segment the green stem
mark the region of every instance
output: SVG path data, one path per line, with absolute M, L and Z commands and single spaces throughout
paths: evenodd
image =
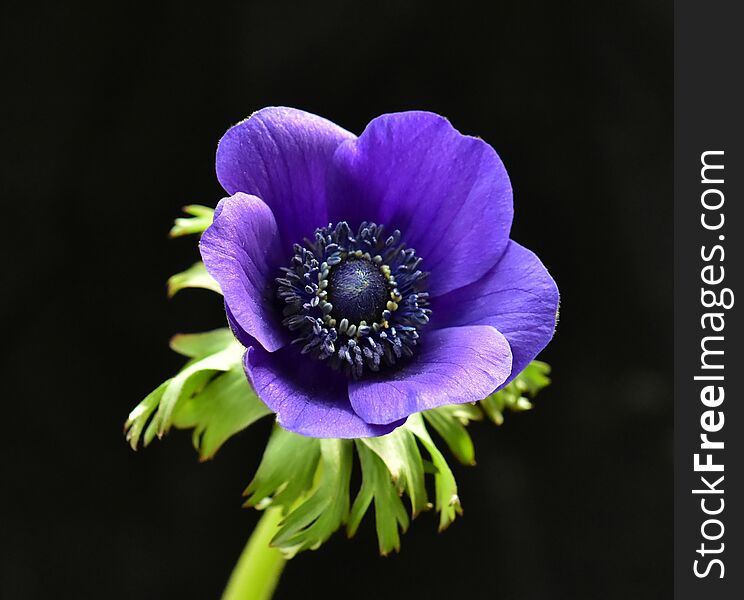
M 286 561 L 279 550 L 268 545 L 277 531 L 282 517 L 280 508 L 268 508 L 264 512 L 248 541 L 232 573 L 221 600 L 270 600 L 277 585 Z

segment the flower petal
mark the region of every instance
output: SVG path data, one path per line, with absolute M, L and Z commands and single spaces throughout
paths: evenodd
M 229 129 L 219 142 L 216 159 L 217 176 L 222 186 L 231 194 L 241 192 L 257 195 L 270 207 L 275 216 L 284 245 L 290 247 L 294 243 L 301 243 L 305 236 L 311 236 L 315 229 L 328 223 L 326 200 L 326 176 L 329 163 L 338 145 L 345 140 L 354 139 L 354 135 L 325 119 L 300 110 L 282 107 L 269 107 L 261 110 Z
M 329 208 L 331 221 L 346 220 L 355 227 L 362 221 L 373 221 L 401 231 L 403 240 L 423 258 L 422 269 L 431 272 L 429 290 L 432 296 L 440 295 L 478 280 L 498 261 L 507 244 L 513 213 L 511 184 L 503 164 L 493 148 L 482 140 L 461 134 L 443 117 L 427 112 L 406 112 L 383 115 L 371 121 L 360 137 L 339 146 L 329 173 Z
M 448 404 L 455 404 L 482 400 L 507 379 L 511 373 L 512 357 L 508 342 L 498 330 L 489 326 L 470 326 L 435 330 L 428 332 L 422 337 L 420 346 L 409 364 L 395 371 L 381 373 L 374 377 L 349 382 L 349 397 L 355 412 L 369 423 L 386 423 L 406 417 L 410 414 Z
M 237 321 L 226 301 L 224 304 L 229 327 L 234 337 L 246 348 L 256 345 L 258 342 L 243 329 Z
M 559 300 L 559 293 L 555 282 L 536 255 L 515 242 L 510 241 L 505 253 L 497 265 L 479 281 L 433 301 L 432 310 L 438 324 L 444 327 L 471 325 L 490 325 L 497 328 L 508 340 L 513 356 L 512 374 L 504 384 L 508 383 L 526 367 L 549 342 L 554 333 Z
M 290 346 L 273 353 L 268 353 L 259 348 L 249 348 L 244 357 L 244 366 L 248 377 L 261 400 L 277 414 L 277 422 L 284 428 L 302 435 L 321 438 L 355 438 L 385 435 L 404 423 L 402 419 L 386 425 L 378 425 L 367 423 L 355 413 L 349 402 L 346 376 L 300 354 L 297 348 Z
M 255 196 L 238 193 L 231 197 L 221 200 L 216 209 L 213 223 L 203 234 L 199 244 L 201 255 L 208 272 L 219 284 L 224 296 L 233 331 L 237 331 L 236 325 L 270 351 L 274 351 L 288 343 L 288 331 L 281 325 L 278 314 L 274 309 L 276 301 L 273 297 L 273 281 L 283 257 L 275 219 L 270 208 Z

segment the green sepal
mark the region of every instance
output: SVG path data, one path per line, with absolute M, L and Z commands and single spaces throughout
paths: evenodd
M 320 439 L 321 461 L 312 495 L 291 511 L 282 522 L 278 532 L 272 541 L 272 545 L 280 549 L 287 558 L 291 558 L 300 551 L 317 549 L 324 542 L 342 525 L 347 521 L 349 513 L 349 493 L 353 454 L 353 441 L 346 439 Z
M 347 527 L 348 538 L 354 536 L 370 504 L 374 501 L 375 523 L 380 554 L 384 556 L 391 552 L 400 550 L 400 532 L 405 532 L 409 525 L 409 517 L 397 487 L 393 482 L 390 472 L 381 458 L 359 439 L 354 441 L 360 461 L 362 473 L 362 484 L 351 509 Z
M 286 515 L 302 496 L 312 488 L 315 474 L 320 458 L 320 440 L 295 434 L 275 425 L 254 478 L 243 493 L 246 498 L 244 506 L 263 508 L 270 505 L 283 508 Z
M 209 275 L 203 262 L 199 261 L 186 270 L 170 277 L 167 282 L 167 289 L 168 297 L 172 298 L 178 291 L 188 288 L 196 288 L 209 290 L 222 294 L 221 289 L 216 280 Z
M 191 215 L 191 217 L 183 217 L 175 219 L 174 224 L 168 235 L 173 238 L 194 234 L 201 233 L 209 227 L 213 221 L 214 215 L 214 209 L 200 205 L 188 205 L 181 208 L 185 213 Z

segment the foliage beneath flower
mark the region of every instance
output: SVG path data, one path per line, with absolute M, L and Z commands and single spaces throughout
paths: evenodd
M 168 296 L 172 297 L 179 291 L 186 288 L 201 288 L 221 293 L 219 285 L 208 273 L 203 262 L 199 261 L 186 270 L 170 277 L 167 282 Z
M 187 217 L 177 218 L 169 233 L 170 237 L 174 238 L 203 232 L 212 224 L 214 216 L 214 209 L 200 205 L 187 205 L 181 210 L 192 217 Z
M 324 542 L 347 520 L 349 511 L 349 494 L 353 455 L 353 445 L 349 440 L 335 439 L 320 439 L 316 441 L 320 448 L 321 459 L 315 478 L 316 482 L 308 497 L 287 512 L 271 544 L 281 549 L 286 556 L 290 557 L 303 550 L 316 549 Z
M 492 394 L 478 404 L 489 419 L 498 425 L 503 424 L 505 411 L 519 412 L 531 409 L 532 405 L 528 397 L 533 397 L 542 389 L 550 384 L 550 366 L 546 363 L 539 361 L 532 361 L 512 382 L 501 390 Z
M 172 427 L 193 429 L 192 441 L 202 460 L 210 459 L 223 443 L 233 435 L 270 412 L 252 390 L 244 375 L 241 360 L 244 349 L 233 337 L 228 328 L 198 334 L 178 334 L 171 341 L 171 348 L 190 359 L 177 375 L 166 381 L 144 399 L 130 414 L 125 424 L 126 438 L 135 450 L 142 439 L 143 446 L 149 445 L 155 436 L 162 437 Z
M 303 437 L 275 426 L 265 453 L 255 477 L 246 490 L 246 505 L 261 509 L 271 506 L 282 507 L 284 517 L 281 528 L 272 543 L 289 558 L 303 550 L 317 548 L 344 523 L 348 537 L 354 536 L 367 512 L 373 506 L 379 551 L 384 555 L 400 549 L 400 534 L 408 529 L 411 518 L 432 507 L 428 497 L 426 478 L 430 474 L 434 480 L 433 508 L 439 515 L 439 531 L 445 529 L 462 512 L 456 481 L 446 459 L 427 429 L 427 424 L 442 438 L 454 456 L 465 465 L 475 464 L 474 446 L 466 428 L 471 421 L 478 421 L 498 408 L 501 412 L 526 410 L 528 401 L 522 394 L 534 395 L 549 383 L 547 364 L 535 361 L 504 390 L 489 397 L 492 404 L 487 409 L 483 403 L 446 406 L 410 416 L 405 424 L 386 436 L 353 440 L 322 440 Z M 353 448 L 358 457 L 361 474 L 361 486 L 350 506 L 349 497 Z
M 432 508 L 439 514 L 439 530 L 445 529 L 462 512 L 455 476 L 429 430 L 435 431 L 458 461 L 466 465 L 476 464 L 474 447 L 466 426 L 487 417 L 500 424 L 506 411 L 521 411 L 532 407 L 528 399 L 548 384 L 549 365 L 534 360 L 511 384 L 479 403 L 446 406 L 410 416 L 405 424 L 386 436 L 353 440 L 307 438 L 275 426 L 255 476 L 245 491 L 245 506 L 263 509 L 272 506 L 282 508 L 283 520 L 273 542 L 288 558 L 304 550 L 316 549 L 343 525 L 349 537 L 355 535 L 369 509 L 373 507 L 379 550 L 384 555 L 400 549 L 400 534 L 409 528 L 410 518 Z M 228 328 L 197 334 L 178 334 L 171 341 L 172 349 L 189 359 L 180 372 L 159 386 L 131 412 L 125 426 L 129 443 L 136 449 L 141 440 L 145 446 L 171 428 L 192 429 L 192 442 L 202 461 L 211 458 L 226 440 L 271 412 L 251 389 L 242 370 L 241 357 L 244 349 L 234 339 Z M 355 453 L 361 473 L 361 486 L 351 502 L 351 481 Z M 433 478 L 433 499 L 428 498 L 427 477 Z
M 383 460 L 361 440 L 356 440 L 355 444 L 361 465 L 362 477 L 361 487 L 352 506 L 346 527 L 347 536 L 352 537 L 356 533 L 360 524 L 370 505 L 374 500 L 375 522 L 380 551 L 383 555 L 393 550 L 398 551 L 400 547 L 399 531 L 405 532 L 409 525 L 409 516 L 401 497 L 399 488 Z

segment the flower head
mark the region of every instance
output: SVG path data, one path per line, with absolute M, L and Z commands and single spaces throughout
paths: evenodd
M 199 246 L 206 268 L 222 289 L 228 320 L 236 337 L 246 348 L 244 369 L 256 392 L 284 428 L 307 436 L 341 438 L 379 436 L 394 430 L 411 414 L 444 405 L 478 401 L 510 382 L 547 344 L 554 332 L 558 300 L 556 285 L 536 255 L 509 239 L 513 211 L 510 181 L 497 153 L 484 141 L 458 133 L 445 118 L 424 111 L 383 115 L 373 120 L 359 137 L 318 116 L 290 108 L 265 108 L 228 130 L 217 149 L 217 176 L 230 196 L 217 204 L 213 223 L 204 233 Z

